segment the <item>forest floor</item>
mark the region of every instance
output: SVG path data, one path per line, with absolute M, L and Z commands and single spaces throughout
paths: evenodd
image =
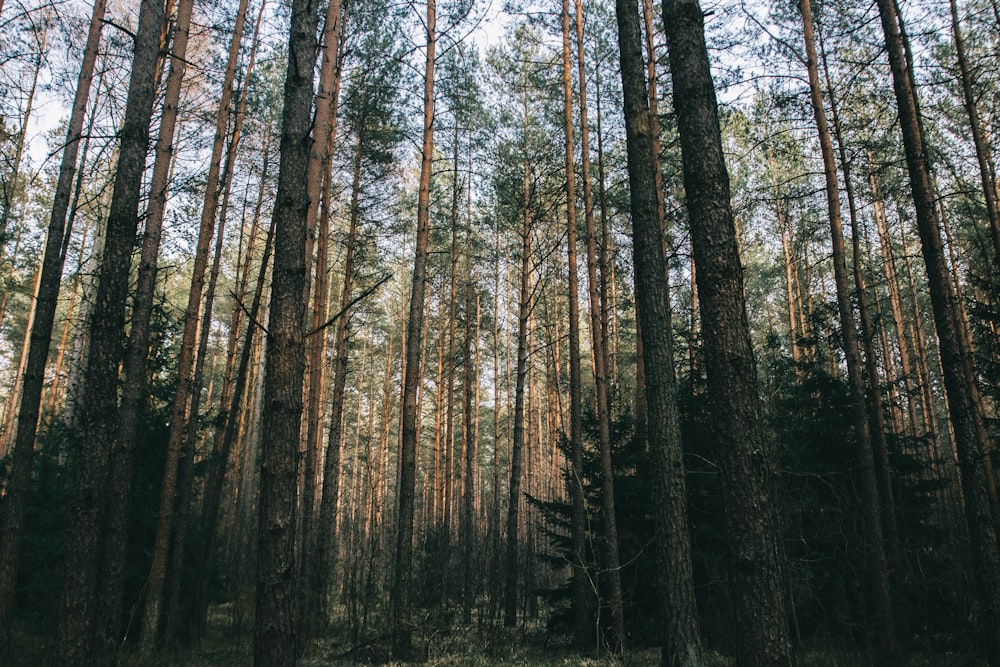
M 516 629 L 498 627 L 492 631 L 474 626 L 443 628 L 425 624 L 416 628 L 412 642 L 420 659 L 412 664 L 390 660 L 388 635 L 350 643 L 345 633 L 311 642 L 299 663 L 303 667 L 346 667 L 356 665 L 447 667 L 484 667 L 500 665 L 534 667 L 659 667 L 658 648 L 632 648 L 623 656 L 604 651 L 585 656 L 547 634 L 543 625 L 537 621 Z M 118 658 L 119 667 L 244 667 L 252 664 L 252 639 L 245 623 L 242 630 L 229 609 L 217 607 L 210 612 L 208 634 L 200 645 L 160 652 L 152 656 L 141 655 L 137 650 L 126 648 Z M 796 651 L 796 664 L 801 667 L 984 667 L 980 658 L 958 653 L 928 652 L 909 652 L 887 661 L 860 647 L 828 648 Z M 0 657 L 0 663 L 13 667 L 36 667 L 49 664 L 53 657 L 52 635 L 26 634 L 15 629 L 11 663 Z M 732 660 L 713 651 L 706 651 L 705 667 L 730 667 Z

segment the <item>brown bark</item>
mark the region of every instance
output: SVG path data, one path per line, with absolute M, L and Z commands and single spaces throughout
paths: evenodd
M 1000 560 L 988 486 L 988 476 L 984 466 L 984 455 L 990 450 L 990 439 L 985 426 L 979 392 L 973 370 L 972 351 L 961 331 L 959 307 L 949 277 L 940 231 L 941 222 L 936 212 L 934 191 L 914 79 L 906 61 L 900 16 L 893 0 L 877 0 L 887 47 L 911 187 L 931 300 L 952 424 L 961 473 L 966 515 L 973 554 L 976 589 L 982 608 L 978 625 L 990 663 L 1000 663 Z
M 75 555 L 67 564 L 60 609 L 59 645 L 62 663 L 82 664 L 111 658 L 103 648 L 116 645 L 119 634 L 104 635 L 108 628 L 95 627 L 102 557 L 100 540 L 107 517 L 108 482 L 118 423 L 118 377 L 123 345 L 131 257 L 138 224 L 141 177 L 145 165 L 155 91 L 155 71 L 160 52 L 159 35 L 163 20 L 163 4 L 157 0 L 145 0 L 141 5 L 124 120 L 121 131 L 117 167 L 92 315 L 88 323 L 90 342 L 81 392 L 82 404 L 75 435 L 79 437 L 80 447 L 75 465 L 76 487 L 70 510 L 70 528 L 67 535 L 66 552 Z
M 315 267 L 312 294 L 312 306 L 307 368 L 307 390 L 305 424 L 304 486 L 302 500 L 301 544 L 304 576 L 302 582 L 305 587 L 301 593 L 303 630 L 308 636 L 318 630 L 314 622 L 322 617 L 321 588 L 318 584 L 318 570 L 327 565 L 318 560 L 319 531 L 323 530 L 317 516 L 317 490 L 322 444 L 322 404 L 326 386 L 326 368 L 325 357 L 328 339 L 327 331 L 319 328 L 328 320 L 329 300 L 327 274 L 329 235 L 329 183 L 332 166 L 331 155 L 335 138 L 341 81 L 342 43 L 341 34 L 343 15 L 341 0 L 330 0 L 327 5 L 322 41 L 322 54 L 313 123 L 313 138 L 306 175 L 309 204 L 307 213 L 306 268 L 308 275 L 313 257 L 313 245 L 316 238 Z M 307 277 L 305 300 L 309 300 L 309 281 Z M 316 234 L 317 218 L 320 229 Z
M 209 167 L 198 237 L 180 352 L 176 393 L 173 399 L 165 465 L 159 505 L 157 527 L 148 581 L 143 619 L 142 640 L 143 650 L 150 651 L 155 644 L 161 620 L 163 588 L 167 570 L 170 540 L 172 532 L 178 465 L 194 380 L 192 374 L 196 352 L 196 340 L 209 247 L 214 233 L 216 210 L 219 198 L 218 185 L 221 154 L 230 112 L 232 82 L 234 77 L 245 12 L 245 6 L 237 18 L 237 23 L 228 58 L 221 100 L 217 116 L 212 156 Z M 182 77 L 185 53 L 175 53 L 168 82 L 169 87 L 176 71 Z M 189 0 L 182 0 L 178 11 L 190 14 Z M 184 39 L 186 47 L 186 29 L 184 29 Z M 179 88 L 180 80 L 175 85 Z
M 712 422 L 719 460 L 726 529 L 729 542 L 730 576 L 736 622 L 736 664 L 757 665 L 791 664 L 788 636 L 777 519 L 772 497 L 770 452 L 764 436 L 756 370 L 744 299 L 743 276 L 730 197 L 729 181 L 722 150 L 716 100 L 704 38 L 704 16 L 697 0 L 664 0 L 664 19 L 683 162 L 685 191 L 696 264 L 704 339 L 703 347 Z
M 645 392 L 648 409 L 647 435 L 653 466 L 654 495 L 656 507 L 654 513 L 658 591 L 661 598 L 660 619 L 661 665 L 673 667 L 695 667 L 702 664 L 702 650 L 698 628 L 687 520 L 686 489 L 680 433 L 674 365 L 668 277 L 659 210 L 651 118 L 642 63 L 640 22 L 636 7 L 623 0 L 617 0 L 616 7 L 626 126 L 627 154 L 633 232 L 635 280 L 646 373 Z
M 585 565 L 585 547 L 586 513 L 583 485 L 582 385 L 579 322 L 579 296 L 577 254 L 577 223 L 572 105 L 569 0 L 562 0 L 562 52 L 567 209 L 568 333 L 570 384 L 570 444 L 571 448 L 569 488 L 572 505 L 571 521 L 572 545 L 574 636 L 578 648 L 586 648 L 591 631 L 588 605 L 589 583 Z M 576 0 L 579 68 L 583 72 L 582 9 Z M 580 78 L 581 108 L 585 102 L 586 79 L 585 75 Z M 581 127 L 585 127 L 585 112 L 582 110 Z M 584 137 L 583 146 L 588 142 Z M 587 165 L 587 157 L 582 161 Z
M 595 391 L 598 431 L 598 449 L 600 457 L 602 476 L 602 506 L 604 518 L 605 556 L 610 599 L 612 630 L 610 642 L 613 652 L 621 652 L 624 647 L 625 635 L 622 594 L 618 550 L 618 537 L 614 490 L 614 478 L 611 454 L 610 417 L 607 377 L 608 355 L 602 320 L 602 307 L 598 274 L 597 244 L 592 202 L 588 196 L 585 201 L 587 265 L 591 336 L 593 348 Z M 589 149 L 585 149 L 584 168 L 589 177 Z M 649 136 L 650 146 L 659 146 L 651 127 Z M 581 122 L 585 122 L 585 115 L 581 107 Z M 647 110 L 651 122 L 652 114 Z M 573 156 L 568 152 L 568 160 Z
M 393 655 L 400 659 L 409 659 L 412 652 L 410 598 L 412 570 L 412 550 L 416 449 L 419 436 L 418 423 L 417 397 L 421 374 L 421 353 L 423 345 L 424 300 L 426 289 L 428 243 L 430 220 L 430 186 L 432 173 L 434 114 L 434 84 L 436 33 L 436 13 L 435 0 L 427 0 L 426 13 L 426 56 L 424 78 L 422 146 L 417 208 L 417 226 L 411 294 L 406 328 L 404 377 L 402 395 L 397 525 L 392 595 L 392 613 Z
M 363 132 L 358 136 L 355 150 L 349 227 L 346 242 L 343 280 L 341 288 L 339 317 L 335 334 L 333 379 L 329 434 L 323 474 L 323 485 L 318 526 L 321 532 L 318 538 L 320 547 L 316 557 L 321 569 L 317 580 L 318 594 L 322 596 L 320 611 L 325 615 L 321 618 L 329 623 L 334 583 L 334 565 L 337 554 L 336 543 L 338 520 L 337 507 L 340 479 L 340 464 L 342 453 L 344 400 L 348 370 L 349 350 L 349 331 L 351 314 L 348 310 L 351 304 L 360 218 L 360 208 L 361 162 L 363 154 Z
M 876 439 L 872 432 L 872 418 L 865 389 L 865 378 L 848 276 L 836 160 L 820 82 L 812 12 L 810 0 L 800 0 L 799 9 L 802 16 L 810 97 L 822 156 L 832 248 L 835 286 L 844 352 L 847 365 L 849 392 L 854 435 L 857 440 L 865 529 L 868 535 L 873 568 L 872 585 L 874 590 L 877 631 L 882 646 L 889 652 L 895 652 L 896 646 L 888 567 L 882 521 L 882 503 L 887 514 L 892 514 L 892 491 L 887 450 L 883 436 L 881 450 L 876 452 L 874 446 Z M 876 454 L 881 465 L 882 485 L 880 490 L 876 472 Z M 856 276 L 860 274 L 860 257 L 855 253 Z M 873 394 L 878 392 L 877 375 L 876 382 L 869 390 Z M 859 281 L 856 286 L 863 299 Z
M 229 353 L 236 365 L 231 380 L 227 377 L 221 393 L 217 425 L 208 462 L 201 507 L 201 546 L 193 568 L 201 573 L 193 605 L 193 636 L 200 637 L 204 631 L 208 608 L 208 590 L 214 550 L 218 532 L 218 522 L 224 482 L 232 448 L 239 438 L 244 401 L 249 385 L 249 366 L 255 349 L 254 340 L 257 329 L 260 325 L 258 318 L 263 297 L 268 265 L 273 245 L 274 227 L 273 219 L 267 232 L 251 306 L 247 312 L 248 322 L 242 350 L 237 354 L 240 319 L 234 315 L 229 326 L 234 330 Z M 262 162 L 263 167 L 252 227 L 255 231 L 258 223 L 267 182 L 269 145 L 265 143 Z M 251 237 L 244 268 L 238 303 L 234 307 L 242 312 L 254 241 Z
M 78 79 L 51 210 L 34 309 L 34 319 L 29 331 L 29 346 L 25 360 L 20 399 L 17 405 L 17 422 L 9 472 L 0 506 L 0 528 L 4 537 L 0 544 L 0 655 L 7 651 L 18 578 L 18 563 L 25 522 L 25 504 L 30 484 L 35 438 L 40 411 L 41 397 L 65 255 L 65 237 L 69 235 L 66 223 L 77 160 L 106 6 L 105 0 L 96 0 L 93 7 L 88 35 Z
M 837 141 L 841 170 L 844 180 L 844 189 L 847 196 L 852 244 L 852 259 L 855 296 L 857 301 L 864 353 L 864 370 L 867 387 L 869 419 L 876 459 L 876 469 L 882 501 L 883 520 L 890 560 L 894 559 L 898 550 L 898 533 L 894 495 L 889 458 L 887 435 L 875 348 L 875 327 L 870 313 L 861 257 L 861 233 L 850 164 L 844 142 L 837 101 L 831 83 L 821 36 L 820 45 L 827 88 L 829 92 L 834 134 Z M 887 371 L 892 366 L 887 354 Z M 885 328 L 880 331 L 885 336 Z
M 997 201 L 998 192 L 993 172 L 991 150 L 986 137 L 975 94 L 971 70 L 966 53 L 957 4 L 957 0 L 949 0 L 952 23 L 952 31 L 962 90 L 964 104 L 973 138 L 983 191 L 994 254 L 994 265 L 996 270 L 1000 270 L 1000 208 Z
M 295 553 L 297 523 L 296 496 L 298 475 L 305 353 L 304 327 L 305 305 L 307 213 L 309 202 L 306 173 L 312 141 L 310 137 L 314 71 L 317 49 L 317 8 L 314 0 L 292 0 L 287 71 L 285 81 L 278 182 L 273 219 L 275 226 L 274 265 L 265 364 L 262 431 L 268 435 L 261 442 L 261 469 L 254 661 L 259 666 L 295 665 L 297 657 L 295 578 L 297 572 Z
M 506 522 L 505 571 L 503 618 L 505 627 L 516 627 L 519 584 L 519 548 L 521 488 L 524 474 L 525 424 L 526 420 L 525 393 L 529 362 L 528 332 L 530 315 L 533 225 L 530 169 L 526 153 L 523 171 L 521 249 L 521 266 L 519 288 L 515 387 L 508 506 Z M 527 103 L 527 83 L 522 93 L 525 140 L 528 120 Z

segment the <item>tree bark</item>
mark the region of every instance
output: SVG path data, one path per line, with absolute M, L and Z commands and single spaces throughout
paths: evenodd
M 90 343 L 81 391 L 82 405 L 75 434 L 80 447 L 73 463 L 76 472 L 76 486 L 70 512 L 70 528 L 67 535 L 66 552 L 75 556 L 67 564 L 60 608 L 59 642 L 61 659 L 64 664 L 82 664 L 110 658 L 106 653 L 97 657 L 93 652 L 98 646 L 117 645 L 118 635 L 94 637 L 107 629 L 95 627 L 96 600 L 101 568 L 101 537 L 107 517 L 108 479 L 118 423 L 118 378 L 124 338 L 125 312 L 132 252 L 137 231 L 141 181 L 145 165 L 156 86 L 155 72 L 160 52 L 160 31 L 164 20 L 162 0 L 144 0 L 140 5 L 139 23 L 134 42 L 134 53 L 114 184 L 93 310 L 88 325 Z
M 633 234 L 635 281 L 646 374 L 647 436 L 653 465 L 657 578 L 656 582 L 661 599 L 660 618 L 661 665 L 665 667 L 697 667 L 703 663 L 694 592 L 690 544 L 688 531 L 686 487 L 677 404 L 677 391 L 674 367 L 671 314 L 657 184 L 645 74 L 643 70 L 640 19 L 635 6 L 624 0 L 617 0 L 616 5 L 626 128 L 627 154 Z
M 990 438 L 985 426 L 981 403 L 973 369 L 972 351 L 960 331 L 960 314 L 949 276 L 942 242 L 929 161 L 914 80 L 907 64 L 898 10 L 893 0 L 877 0 L 888 53 L 912 193 L 938 339 L 945 386 L 961 473 L 966 515 L 973 553 L 977 595 L 982 606 L 978 624 L 990 664 L 1000 664 L 1000 558 L 988 487 L 988 476 L 983 458 L 990 449 Z
M 257 666 L 294 665 L 297 659 L 295 561 L 297 490 L 305 356 L 304 332 L 306 267 L 305 246 L 309 200 L 306 174 L 311 143 L 314 68 L 317 55 L 317 9 L 315 0 L 293 0 L 283 106 L 278 183 L 273 218 L 275 229 L 274 265 L 265 364 L 263 431 L 267 436 L 261 442 L 261 469 L 254 661 Z
M 569 487 L 572 508 L 571 519 L 572 546 L 574 635 L 578 649 L 586 648 L 592 634 L 588 602 L 590 585 L 585 567 L 585 546 L 586 513 L 583 483 L 582 391 L 579 321 L 579 296 L 577 256 L 577 223 L 572 105 L 569 18 L 569 0 L 562 0 L 562 41 L 564 117 L 567 208 L 568 335 L 570 384 L 570 445 L 571 449 Z M 581 59 L 578 67 L 583 68 L 580 14 L 581 10 L 577 1 L 578 54 Z M 581 77 L 580 90 L 585 96 L 586 80 Z M 580 125 L 585 128 L 585 115 Z
M 723 156 L 716 100 L 704 37 L 704 15 L 697 0 L 664 0 L 663 9 L 683 164 L 685 191 L 697 271 L 697 283 L 704 336 L 704 355 L 711 415 L 719 460 L 726 529 L 729 541 L 730 579 L 736 622 L 736 660 L 739 665 L 790 664 L 790 658 L 778 526 L 772 491 L 770 453 L 764 435 L 755 363 L 746 312 L 741 261 L 739 256 L 727 172 Z
M 72 193 L 74 177 L 106 7 L 106 0 L 96 0 L 93 7 L 87 40 L 79 73 L 51 210 L 34 311 L 17 415 L 17 426 L 11 458 L 11 467 L 3 498 L 0 502 L 0 525 L 4 538 L 0 543 L 0 654 L 7 652 L 17 586 L 19 557 L 25 524 L 25 503 L 30 485 L 36 431 L 39 417 L 45 368 L 51 342 L 59 289 L 65 258 L 66 220 Z
M 417 395 L 421 376 L 421 355 L 423 338 L 424 297 L 426 288 L 428 243 L 430 220 L 430 185 L 432 176 L 434 113 L 434 82 L 436 35 L 436 13 L 435 0 L 427 0 L 426 29 L 427 36 L 424 81 L 422 146 L 417 208 L 417 228 L 412 279 L 412 289 L 406 328 L 404 380 L 402 395 L 402 403 L 397 525 L 392 600 L 393 655 L 399 659 L 409 659 L 412 652 L 410 605 L 410 592 L 412 572 L 412 550 L 416 452 L 419 435 L 418 426 Z
M 518 303 L 518 317 L 514 407 L 512 437 L 508 507 L 506 524 L 504 607 L 503 612 L 504 626 L 509 627 L 516 626 L 519 585 L 519 558 L 520 506 L 524 461 L 526 411 L 525 406 L 525 393 L 529 359 L 528 334 L 532 288 L 531 283 L 532 224 L 530 170 L 525 146 L 525 161 L 523 167 L 523 184 L 522 207 L 523 224 L 521 232 L 521 267 Z M 527 142 L 527 83 L 523 92 L 525 145 Z
M 848 383 L 854 434 L 857 439 L 864 517 L 873 567 L 872 586 L 874 590 L 877 630 L 880 643 L 890 653 L 895 652 L 896 647 L 888 568 L 883 531 L 880 494 L 887 502 L 891 495 L 887 452 L 881 452 L 887 481 L 881 493 L 878 486 L 871 423 L 865 391 L 865 380 L 847 268 L 836 161 L 820 83 L 812 13 L 810 0 L 799 0 L 799 9 L 802 16 L 810 96 L 822 157 L 831 238 L 835 285 L 842 338 L 848 373 Z M 877 383 L 871 391 L 878 391 Z

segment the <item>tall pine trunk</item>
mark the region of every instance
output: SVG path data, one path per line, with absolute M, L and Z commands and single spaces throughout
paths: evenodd
M 258 564 L 254 642 L 254 663 L 259 666 L 294 665 L 297 659 L 295 562 L 297 491 L 305 357 L 304 335 L 307 213 L 310 203 L 306 175 L 311 144 L 314 68 L 317 55 L 317 9 L 315 0 L 292 0 L 289 51 L 284 90 L 278 183 L 273 218 L 275 229 L 274 263 L 267 334 L 262 428 L 260 490 L 258 517 Z
M 658 623 L 662 648 L 661 663 L 665 667 L 698 667 L 703 662 L 693 582 L 690 542 L 688 530 L 686 485 L 681 443 L 673 351 L 671 313 L 657 183 L 645 74 L 643 70 L 640 20 L 635 6 L 625 0 L 619 0 L 616 5 L 625 115 L 636 291 L 645 365 L 645 393 L 648 410 L 646 433 L 653 465 L 657 578 L 656 582 L 661 600 Z
M 755 363 L 746 312 L 743 272 L 737 244 L 728 177 L 722 149 L 716 99 L 704 36 L 704 15 L 697 0 L 664 0 L 663 9 L 683 165 L 685 192 L 697 272 L 697 283 L 703 327 L 703 347 L 711 414 L 720 468 L 720 479 L 729 549 L 729 573 L 736 623 L 736 659 L 738 665 L 791 664 L 779 543 L 781 539 L 773 500 L 771 455 L 764 434 Z
M 0 503 L 0 528 L 4 537 L 0 544 L 0 655 L 7 650 L 17 585 L 19 557 L 25 522 L 25 504 L 30 484 L 36 431 L 40 412 L 41 396 L 65 257 L 67 217 L 73 188 L 73 181 L 95 66 L 107 0 L 96 0 L 93 7 L 87 39 L 79 74 L 51 209 L 34 310 L 34 319 L 32 324 L 17 413 L 17 425 L 5 495 Z
M 812 13 L 810 0 L 800 0 L 799 9 L 802 15 L 810 96 L 822 157 L 832 248 L 835 286 L 844 352 L 847 364 L 849 393 L 854 436 L 857 440 L 865 528 L 868 535 L 873 569 L 872 575 L 879 640 L 890 653 L 896 649 L 888 567 L 882 521 L 880 492 L 878 487 L 872 431 L 865 391 L 865 380 L 847 267 L 836 160 L 820 83 Z M 888 455 L 882 451 L 884 471 L 888 480 Z M 881 494 L 884 499 L 891 493 L 891 480 Z
M 893 0 L 877 0 L 887 48 L 911 188 L 938 340 L 951 421 L 954 431 L 965 500 L 965 512 L 973 551 L 975 590 L 982 606 L 978 626 L 991 664 L 1000 664 L 1000 559 L 988 485 L 988 472 L 984 466 L 984 456 L 990 451 L 990 438 L 985 426 L 972 358 L 973 352 L 961 331 L 959 306 L 950 279 L 940 230 L 941 222 L 937 213 L 929 161 L 914 80 L 906 60 L 898 10 Z
M 88 324 L 90 342 L 82 384 L 80 417 L 74 434 L 77 444 L 72 463 L 76 476 L 65 552 L 75 555 L 67 563 L 60 607 L 59 646 L 64 664 L 83 664 L 110 657 L 92 653 L 99 646 L 116 645 L 118 637 L 94 636 L 108 629 L 95 627 L 96 602 L 102 569 L 101 538 L 105 528 L 109 473 L 113 465 L 112 454 L 118 426 L 118 381 L 125 329 L 125 312 L 132 255 L 139 219 L 140 191 L 145 164 L 156 85 L 156 70 L 160 52 L 160 33 L 164 20 L 163 0 L 145 0 L 141 3 L 124 120 L 120 134 L 118 161 L 97 284 L 94 305 Z
M 432 174 L 434 114 L 434 84 L 436 33 L 436 13 L 435 0 L 427 0 L 426 31 L 427 38 L 424 80 L 422 145 L 417 208 L 417 228 L 412 279 L 412 288 L 406 327 L 404 380 L 402 391 L 402 403 L 396 545 L 392 591 L 392 614 L 393 654 L 400 659 L 408 659 L 412 651 L 410 607 L 410 592 L 412 573 L 412 546 L 417 442 L 419 437 L 417 397 L 421 374 L 421 357 L 423 338 L 424 298 L 426 290 L 428 245 L 430 221 L 430 187 Z

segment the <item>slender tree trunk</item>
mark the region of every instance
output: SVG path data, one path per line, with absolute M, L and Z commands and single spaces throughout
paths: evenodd
M 265 364 L 263 431 L 267 436 L 262 441 L 254 663 L 259 666 L 294 665 L 297 659 L 295 562 L 297 489 L 305 355 L 304 323 L 305 305 L 307 212 L 310 204 L 307 177 L 308 159 L 313 141 L 311 137 L 314 70 L 317 53 L 317 8 L 314 0 L 292 0 L 288 64 L 285 82 L 278 184 L 273 218 L 275 226 L 274 264 Z
M 850 164 L 844 143 L 837 102 L 830 79 L 825 50 L 820 36 L 820 49 L 826 83 L 829 92 L 834 134 L 836 139 L 847 198 L 851 231 L 853 275 L 864 350 L 864 367 L 868 396 L 868 413 L 875 457 L 876 469 L 882 505 L 883 526 L 888 544 L 888 557 L 891 562 L 898 552 L 898 534 L 895 505 L 883 404 L 876 357 L 874 325 L 869 309 L 861 256 L 861 236 Z
M 0 655 L 7 652 L 17 584 L 19 557 L 25 522 L 25 503 L 29 489 L 33 460 L 35 437 L 39 417 L 45 367 L 50 346 L 60 284 L 65 258 L 66 223 L 77 160 L 106 6 L 105 0 L 96 0 L 93 7 L 88 35 L 79 74 L 51 210 L 34 309 L 34 313 L 17 412 L 17 425 L 5 493 L 0 503 L 0 525 L 4 538 L 0 543 Z
M 321 465 L 322 431 L 322 402 L 326 384 L 325 359 L 328 337 L 326 329 L 318 330 L 326 322 L 329 306 L 327 275 L 329 232 L 329 191 L 323 185 L 329 181 L 332 166 L 331 155 L 335 137 L 341 78 L 341 34 L 343 15 L 341 0 L 331 0 L 327 6 L 322 42 L 322 54 L 313 126 L 313 140 L 307 171 L 309 206 L 307 214 L 306 262 L 308 275 L 313 254 L 313 239 L 317 238 L 310 339 L 308 345 L 305 457 L 301 531 L 303 569 L 301 601 L 303 630 L 308 637 L 318 630 L 316 622 L 322 619 L 322 588 L 318 586 L 316 570 L 327 565 L 317 560 L 320 526 L 317 522 L 317 474 Z M 309 281 L 307 277 L 305 300 L 309 301 Z M 315 233 L 318 217 L 320 232 Z
M 653 464 L 654 494 L 656 509 L 654 513 L 658 578 L 656 583 L 662 600 L 659 619 L 662 666 L 695 667 L 702 664 L 687 522 L 687 498 L 676 397 L 670 303 L 662 229 L 659 223 L 659 198 L 656 193 L 657 184 L 646 82 L 643 70 L 640 21 L 636 8 L 628 2 L 619 0 L 616 4 L 626 127 L 627 155 L 633 227 L 635 279 L 646 372 L 647 436 Z
M 463 553 L 462 622 L 466 625 L 471 625 L 475 591 L 474 573 L 476 549 L 476 536 L 474 525 L 475 472 L 478 455 L 475 420 L 478 404 L 476 393 L 478 386 L 478 365 L 473 358 L 473 341 L 478 329 L 478 313 L 475 284 L 472 278 L 471 218 L 466 230 L 465 307 L 465 322 L 463 342 L 463 409 L 462 428 L 463 482 L 460 524 L 460 547 Z M 476 338 L 476 353 L 478 353 L 478 339 Z
M 421 373 L 421 355 L 423 340 L 424 301 L 427 275 L 427 261 L 430 218 L 430 186 L 432 173 L 434 113 L 434 77 L 436 36 L 436 13 L 435 0 L 427 0 L 426 30 L 427 34 L 423 106 L 423 135 L 417 209 L 417 228 L 412 279 L 412 288 L 406 330 L 404 381 L 402 395 L 402 403 L 397 526 L 392 599 L 393 654 L 400 659 L 407 659 L 412 655 L 410 605 L 410 592 L 412 572 L 412 551 L 416 449 L 419 437 L 417 396 Z
M 593 362 L 598 432 L 598 442 L 602 476 L 602 504 L 605 534 L 605 553 L 612 620 L 612 633 L 610 643 L 614 652 L 620 652 L 624 650 L 625 633 L 618 547 L 618 536 L 614 492 L 614 474 L 611 455 L 610 418 L 607 378 L 608 357 L 601 314 L 600 283 L 597 270 L 597 245 L 592 201 L 585 201 L 588 288 L 589 296 L 591 338 L 593 345 Z M 589 149 L 584 154 L 584 167 L 589 175 Z M 565 48 L 568 58 L 568 40 L 565 40 Z M 567 160 L 571 160 L 572 154 L 568 148 Z M 649 134 L 648 138 L 653 146 L 653 135 Z M 573 135 L 568 131 L 568 143 Z M 582 123 L 587 118 L 583 114 Z
M 144 0 L 140 6 L 139 23 L 134 42 L 134 54 L 111 203 L 93 310 L 88 325 L 90 341 L 81 392 L 82 408 L 75 433 L 80 445 L 73 467 L 76 471 L 76 487 L 71 507 L 66 552 L 75 555 L 67 564 L 60 608 L 59 640 L 61 659 L 64 664 L 82 664 L 111 657 L 102 651 L 100 656 L 92 652 L 100 646 L 117 645 L 118 635 L 94 637 L 108 629 L 95 627 L 96 602 L 102 558 L 100 538 L 105 528 L 108 479 L 118 422 L 118 377 L 123 345 L 126 303 L 132 252 L 137 229 L 141 181 L 145 165 L 155 91 L 155 73 L 160 51 L 159 35 L 164 19 L 162 1 Z
M 516 626 L 519 585 L 519 548 L 520 506 L 524 461 L 526 412 L 525 407 L 525 392 L 529 361 L 528 333 L 532 287 L 531 283 L 532 221 L 530 179 L 530 169 L 526 153 L 523 172 L 521 272 L 518 303 L 517 356 L 515 378 L 515 387 L 508 508 L 506 526 L 504 606 L 503 612 L 504 626 L 511 627 Z M 524 110 L 525 142 L 527 142 L 527 84 L 522 94 Z
M 167 571 L 170 541 L 172 530 L 178 467 L 194 382 L 193 372 L 197 347 L 196 343 L 209 250 L 214 233 L 219 197 L 220 163 L 230 115 L 232 87 L 245 18 L 245 5 L 237 15 L 237 24 L 231 44 L 225 73 L 222 95 L 216 119 L 215 133 L 200 221 L 199 233 L 185 315 L 178 367 L 178 379 L 172 406 L 166 457 L 159 505 L 157 527 L 147 587 L 142 636 L 143 649 L 149 652 L 155 644 L 160 628 L 164 584 Z M 176 56 L 183 62 L 184 54 Z
M 986 138 L 975 94 L 971 70 L 965 51 L 965 44 L 961 28 L 957 0 L 949 0 L 956 59 L 958 63 L 964 104 L 973 138 L 983 191 L 994 254 L 993 258 L 995 270 L 1000 270 L 1000 208 L 997 201 L 998 192 L 991 164 L 992 160 L 990 145 Z
M 42 33 L 39 40 L 39 49 L 37 55 L 31 83 L 15 146 L 14 156 L 11 164 L 10 177 L 6 184 L 3 184 L 3 210 L 0 216 L 0 263 L 4 259 L 7 241 L 7 235 L 11 210 L 14 206 L 20 178 L 20 170 L 27 138 L 28 127 L 30 123 L 39 79 L 45 58 L 45 53 L 49 27 L 49 21 L 45 20 Z M 2 324 L 6 307 L 0 307 L 0 324 Z
M 347 234 L 344 267 L 344 276 L 341 290 L 339 315 L 335 337 L 332 396 L 328 444 L 324 463 L 323 484 L 318 525 L 322 531 L 318 537 L 320 550 L 316 556 L 321 568 L 318 581 L 319 594 L 323 596 L 321 609 L 326 623 L 331 622 L 332 601 L 334 585 L 334 565 L 337 554 L 336 546 L 338 518 L 337 509 L 340 481 L 340 468 L 343 434 L 343 415 L 349 355 L 349 331 L 351 315 L 348 311 L 352 298 L 355 256 L 357 250 L 360 218 L 360 195 L 363 137 L 360 133 L 355 148 L 349 229 Z
M 764 437 L 756 370 L 745 306 L 742 269 L 732 211 L 728 177 L 722 151 L 716 100 L 704 38 L 704 15 L 697 0 L 664 0 L 664 19 L 683 162 L 685 190 L 697 269 L 697 280 L 704 335 L 704 353 L 708 391 L 720 466 L 720 476 L 729 547 L 731 588 L 736 620 L 737 665 L 791 664 L 790 657 L 777 519 L 772 493 L 770 452 Z
M 810 88 L 810 97 L 822 155 L 831 237 L 836 292 L 843 344 L 847 365 L 853 427 L 858 446 L 864 518 L 873 567 L 873 584 L 879 640 L 888 653 L 895 652 L 896 647 L 888 568 L 883 531 L 880 495 L 888 504 L 891 496 L 887 451 L 879 452 L 885 481 L 881 493 L 877 481 L 875 455 L 868 401 L 865 394 L 865 379 L 848 275 L 835 153 L 827 119 L 819 76 L 818 61 L 810 0 L 800 0 L 799 9 L 803 19 L 807 71 Z M 859 258 L 855 258 L 856 270 L 860 273 Z M 870 391 L 878 392 L 877 383 Z
M 249 383 L 248 369 L 254 349 L 254 339 L 257 328 L 261 326 L 258 320 L 268 266 L 273 245 L 274 225 L 273 219 L 267 232 L 252 302 L 247 314 L 248 322 L 242 350 L 237 356 L 237 340 L 233 339 L 229 354 L 237 364 L 231 381 L 224 382 L 217 419 L 218 427 L 214 435 L 212 449 L 208 461 L 201 506 L 201 545 L 193 568 L 201 574 L 194 597 L 192 626 L 194 639 L 203 635 L 208 609 L 208 590 L 212 569 L 212 559 L 219 531 L 218 520 L 224 482 L 232 448 L 239 436 L 239 423 L 243 412 L 242 408 Z M 257 228 L 267 182 L 269 146 L 265 143 L 262 162 L 263 168 L 252 228 Z M 251 237 L 244 269 L 243 283 L 247 280 L 254 241 Z M 237 336 L 241 321 L 234 314 L 229 325 Z M 244 284 L 240 289 L 239 302 L 234 307 L 241 312 L 246 289 Z
M 124 366 L 124 374 L 117 441 L 112 457 L 111 498 L 105 540 L 105 561 L 110 575 L 102 590 L 101 623 L 111 628 L 117 623 L 124 575 L 127 524 L 130 503 L 133 454 L 136 444 L 146 398 L 146 376 L 151 318 L 155 293 L 159 249 L 174 154 L 174 136 L 181 90 L 186 64 L 187 43 L 193 4 L 192 0 L 183 0 L 179 3 L 170 62 L 170 66 L 150 184 L 151 189 L 138 272 L 138 282 L 133 300 L 130 335 Z M 155 638 L 155 633 L 143 638 L 145 648 L 151 649 Z
M 570 391 L 570 428 L 571 466 L 569 480 L 569 488 L 572 505 L 571 526 L 573 557 L 573 607 L 575 640 L 578 648 L 585 649 L 592 634 L 588 601 L 590 587 L 585 566 L 585 546 L 586 512 L 583 485 L 582 388 L 579 323 L 579 295 L 577 259 L 577 222 L 572 104 L 569 0 L 562 0 L 562 41 L 564 117 L 567 204 L 568 295 Z M 580 89 L 585 96 L 586 80 L 581 77 Z M 578 44 L 578 55 L 582 57 L 583 41 Z M 582 30 L 582 25 L 578 24 L 578 30 Z
M 912 192 L 937 333 L 946 389 L 965 498 L 966 518 L 972 543 L 976 589 L 982 608 L 978 624 L 989 661 L 1000 665 L 1000 558 L 988 487 L 988 474 L 984 467 L 984 455 L 990 450 L 990 440 L 986 427 L 973 369 L 972 352 L 960 331 L 958 305 L 949 278 L 940 232 L 941 223 L 936 212 L 930 168 L 915 85 L 911 71 L 907 66 L 898 10 L 892 0 L 877 0 L 888 52 Z

